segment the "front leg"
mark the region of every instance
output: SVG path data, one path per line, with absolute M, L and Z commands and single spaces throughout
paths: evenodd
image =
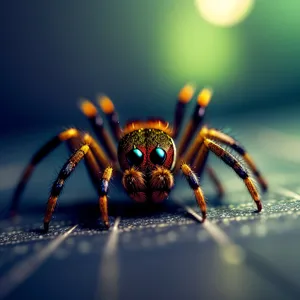
M 48 232 L 49 228 L 49 224 L 57 202 L 59 196 L 64 186 L 66 181 L 68 178 L 73 172 L 77 166 L 80 161 L 84 158 L 90 149 L 89 145 L 84 145 L 74 153 L 68 160 L 64 165 L 59 173 L 57 178 L 52 187 L 49 198 L 48 199 L 47 206 L 44 218 L 44 228 L 45 232 Z
M 49 229 L 49 224 L 51 220 L 58 198 L 64 186 L 66 181 L 76 168 L 79 162 L 85 158 L 90 166 L 91 173 L 93 180 L 97 188 L 99 196 L 100 209 L 102 216 L 102 218 L 106 226 L 109 227 L 108 219 L 107 204 L 107 200 L 108 182 L 110 181 L 112 174 L 112 167 L 107 167 L 104 171 L 101 180 L 98 176 L 100 170 L 92 151 L 92 147 L 86 143 L 76 151 L 71 156 L 64 165 L 59 173 L 57 178 L 53 184 L 47 204 L 47 206 L 44 218 L 44 228 L 46 233 Z
M 200 189 L 199 181 L 198 177 L 196 175 L 186 163 L 184 163 L 181 165 L 181 169 L 187 180 L 187 181 L 192 189 L 193 189 L 196 200 L 200 208 L 202 214 L 203 220 L 203 222 L 206 218 L 206 203 L 205 201 L 203 192 L 201 188 Z
M 108 218 L 108 214 L 107 199 L 108 189 L 109 183 L 111 179 L 113 170 L 111 166 L 108 166 L 104 171 L 102 177 L 100 181 L 99 196 L 99 205 L 102 218 L 103 221 L 106 227 L 109 228 L 110 226 Z

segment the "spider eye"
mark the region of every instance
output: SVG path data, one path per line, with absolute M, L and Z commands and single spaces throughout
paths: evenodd
M 143 155 L 142 151 L 137 148 L 135 148 L 133 149 L 127 153 L 126 158 L 127 156 L 127 160 L 130 166 L 134 165 L 138 166 L 139 165 L 143 162 Z
M 157 147 L 151 152 L 150 157 L 150 159 L 154 164 L 163 165 L 166 159 L 166 153 L 162 148 L 158 147 Z

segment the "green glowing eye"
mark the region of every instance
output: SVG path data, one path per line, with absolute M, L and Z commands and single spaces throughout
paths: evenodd
M 150 157 L 150 159 L 154 164 L 163 165 L 166 159 L 166 153 L 162 148 L 158 147 L 157 147 L 151 152 Z
M 128 162 L 130 166 L 134 165 L 136 166 L 140 165 L 143 161 L 143 155 L 142 151 L 137 148 L 135 148 L 133 149 L 127 153 L 126 157 L 127 157 Z

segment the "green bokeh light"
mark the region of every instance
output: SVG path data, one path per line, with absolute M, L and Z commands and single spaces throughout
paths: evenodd
M 243 48 L 243 38 L 239 35 L 239 31 L 215 27 L 201 19 L 197 10 L 193 3 L 189 5 L 183 3 L 177 5 L 172 12 L 163 21 L 164 23 L 158 35 L 158 40 L 157 44 L 159 48 L 157 52 L 160 71 L 173 82 L 181 82 L 190 81 L 201 82 L 208 85 L 215 84 L 224 80 L 232 80 L 243 67 L 243 61 L 241 53 Z
M 251 11 L 255 0 L 195 0 L 195 4 L 200 13 L 204 19 L 211 23 L 219 26 L 230 27 L 235 25 L 239 23 L 245 19 Z

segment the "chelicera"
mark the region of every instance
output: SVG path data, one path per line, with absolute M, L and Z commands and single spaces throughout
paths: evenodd
M 251 170 L 263 191 L 267 190 L 267 183 L 258 170 L 253 160 L 242 145 L 230 136 L 218 130 L 203 125 L 203 119 L 212 95 L 211 90 L 203 89 L 197 96 L 197 102 L 193 114 L 184 129 L 182 127 L 186 105 L 193 98 L 194 88 L 190 85 L 185 85 L 179 93 L 172 128 L 167 122 L 157 119 L 150 119 L 146 121 L 129 121 L 122 129 L 112 101 L 107 96 L 102 96 L 98 99 L 100 107 L 107 118 L 111 133 L 106 130 L 102 119 L 93 103 L 87 100 L 82 101 L 81 110 L 90 122 L 99 141 L 99 143 L 90 135 L 75 128 L 65 130 L 56 135 L 37 151 L 24 171 L 14 194 L 12 205 L 12 212 L 16 211 L 21 194 L 36 165 L 62 142 L 66 142 L 67 146 L 72 154 L 62 168 L 53 184 L 47 204 L 44 220 L 44 227 L 47 232 L 59 196 L 67 179 L 75 169 L 78 163 L 84 159 L 91 179 L 99 195 L 99 204 L 102 220 L 108 229 L 109 225 L 107 198 L 108 190 L 113 174 L 121 173 L 123 187 L 129 196 L 137 202 L 162 202 L 168 197 L 174 185 L 174 175 L 182 172 L 194 194 L 201 211 L 204 221 L 207 215 L 206 204 L 202 190 L 199 184 L 199 179 L 204 171 L 208 173 L 215 184 L 219 194 L 223 194 L 223 188 L 215 172 L 207 163 L 208 154 L 212 152 L 231 168 L 242 179 L 257 207 L 258 212 L 262 211 L 262 206 L 259 194 L 247 170 Z M 239 160 L 225 149 L 229 148 L 239 156 Z M 183 129 L 180 139 L 178 141 L 179 131 Z M 240 161 L 244 162 L 246 169 Z

